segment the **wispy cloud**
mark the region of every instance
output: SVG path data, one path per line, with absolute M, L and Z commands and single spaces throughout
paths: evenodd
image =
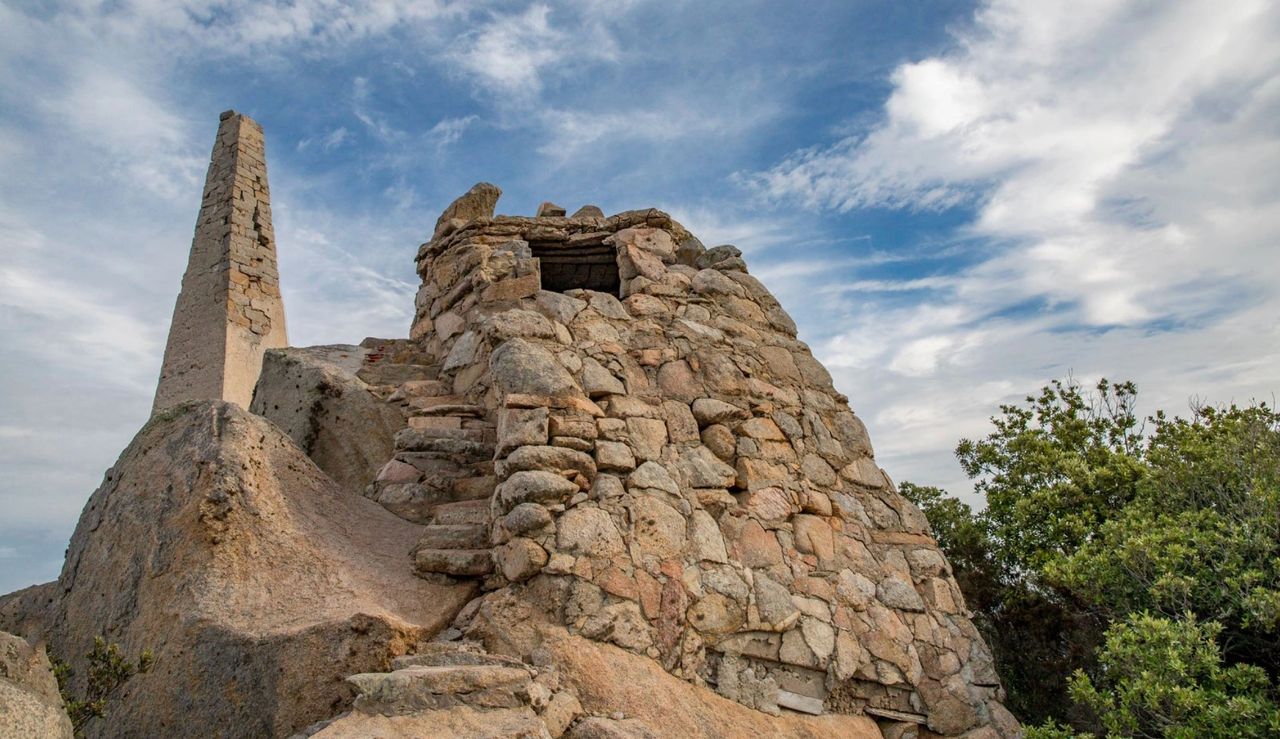
M 373 91 L 371 81 L 366 77 L 355 77 L 352 82 L 352 114 L 363 124 L 369 133 L 384 144 L 403 142 L 408 139 L 408 134 L 392 125 L 384 116 L 375 110 L 371 98 Z
M 442 119 L 426 132 L 426 137 L 429 141 L 433 141 L 437 150 L 440 151 L 460 141 L 467 129 L 480 118 L 475 115 Z
M 322 149 L 327 152 L 337 148 L 350 141 L 350 131 L 345 127 L 338 127 L 325 136 L 321 143 Z
M 552 7 L 537 2 L 516 13 L 491 12 L 486 20 L 458 38 L 444 55 L 445 59 L 473 78 L 482 89 L 515 104 L 523 104 L 535 99 L 542 92 L 548 73 L 554 76 L 563 75 L 565 69 L 616 58 L 616 46 L 611 36 L 598 26 L 578 26 L 573 32 L 552 22 Z M 565 7 L 566 16 L 579 17 L 572 7 Z
M 402 26 L 418 26 L 465 12 L 464 4 L 439 0 L 356 0 L 340 3 L 322 0 L 222 0 L 215 4 L 195 0 L 159 1 L 147 0 L 140 2 L 100 4 L 62 4 L 52 13 L 58 25 L 79 25 L 135 41 L 152 41 L 167 49 L 190 48 L 192 44 L 217 50 L 221 55 L 280 54 L 282 45 L 321 45 L 344 44 L 383 34 Z
M 1270 240 L 1223 241 L 1219 224 L 1202 217 L 1223 208 L 1264 219 L 1275 208 L 1277 176 L 1253 168 L 1259 178 L 1222 192 L 1217 184 L 1238 174 L 1223 150 L 1240 151 L 1240 139 L 1263 145 L 1255 151 L 1269 164 L 1276 164 L 1271 114 L 1275 112 L 1280 51 L 1273 42 L 1280 13 L 1266 2 L 1149 4 L 1116 2 L 1034 6 L 998 0 L 979 12 L 976 27 L 960 37 L 955 52 L 898 67 L 882 123 L 864 135 L 847 138 L 829 147 L 806 150 L 749 179 L 763 197 L 793 199 L 812 209 L 880 207 L 938 210 L 969 202 L 979 207 L 970 232 L 1010 246 L 971 273 L 970 299 L 982 294 L 999 302 L 1037 296 L 1072 309 L 1072 319 L 1098 325 L 1137 324 L 1186 313 L 1187 275 L 1228 283 L 1260 276 L 1241 273 L 1237 266 L 1262 255 Z M 1116 197 L 1145 213 L 1141 221 L 1123 217 L 1110 206 Z M 1223 260 L 1222 248 L 1244 258 Z
M 1259 374 L 1258 354 L 1276 355 L 1280 268 L 1273 254 L 1280 231 L 1280 79 L 1280 10 L 1266 2 L 1105 3 L 1035 4 L 996 0 L 986 3 L 946 52 L 897 67 L 879 123 L 829 144 L 799 150 L 767 170 L 740 176 L 763 201 L 794 203 L 814 212 L 852 213 L 869 208 L 892 208 L 906 213 L 973 211 L 954 235 L 983 245 L 980 259 L 945 275 L 881 278 L 856 270 L 817 280 L 819 293 L 838 296 L 838 315 L 820 342 L 820 353 L 867 416 L 882 451 L 913 475 L 965 487 L 940 452 L 961 436 L 983 432 L 983 419 L 998 401 L 1014 399 L 1053 376 L 1110 374 L 1142 380 L 1153 407 L 1180 407 L 1187 396 L 1213 388 L 1218 402 L 1277 380 Z M 922 292 L 910 302 L 889 298 L 905 290 Z

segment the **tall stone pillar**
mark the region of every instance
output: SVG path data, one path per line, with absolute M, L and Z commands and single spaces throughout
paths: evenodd
M 152 412 L 192 399 L 224 399 L 248 409 L 266 349 L 288 346 L 285 318 L 279 286 L 262 128 L 256 121 L 229 110 L 221 114 L 188 263 L 174 311 Z

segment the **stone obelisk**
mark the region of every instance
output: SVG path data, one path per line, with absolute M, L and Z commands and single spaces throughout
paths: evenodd
M 279 286 L 262 128 L 257 122 L 232 110 L 221 114 L 188 263 L 174 311 L 152 412 L 191 399 L 223 399 L 248 409 L 266 349 L 288 346 L 284 311 Z

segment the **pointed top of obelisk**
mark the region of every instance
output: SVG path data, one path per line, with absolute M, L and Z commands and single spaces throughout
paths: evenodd
M 188 263 L 176 304 L 153 409 L 159 410 L 185 400 L 213 398 L 227 400 L 248 408 L 265 350 L 288 345 L 283 307 L 280 295 L 262 127 L 254 120 L 231 109 L 221 114 Z

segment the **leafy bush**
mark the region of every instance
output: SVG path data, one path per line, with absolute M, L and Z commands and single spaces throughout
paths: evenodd
M 1168 737 L 1172 739 L 1241 739 L 1271 737 L 1280 735 L 1280 706 L 1264 669 L 1243 663 L 1224 667 L 1216 639 L 1222 628 L 1213 622 L 1201 624 L 1190 613 L 1177 620 L 1137 613 L 1109 628 L 1096 680 L 1079 670 L 1071 679 L 1071 695 L 1077 702 L 1089 706 L 1100 718 L 1108 736 L 1141 737 Z
M 1028 736 L 1055 739 L 1081 731 L 1118 736 L 1264 736 L 1275 719 L 1276 697 L 1270 683 L 1280 672 L 1280 417 L 1266 404 L 1225 408 L 1195 407 L 1186 419 L 1157 414 L 1140 423 L 1134 411 L 1137 392 L 1134 384 L 1103 381 L 1091 393 L 1072 382 L 1054 382 L 1021 405 L 1003 405 L 987 437 L 959 442 L 956 455 L 987 507 L 979 513 L 939 489 L 903 483 L 902 492 L 925 511 L 980 627 L 990 643 L 1007 690 L 1009 707 L 1028 724 L 1040 724 Z M 1247 724 L 1262 727 L 1260 735 L 1237 727 L 1224 708 L 1210 710 L 1211 705 L 1227 706 Z M 1129 675 L 1126 660 L 1168 668 Z

